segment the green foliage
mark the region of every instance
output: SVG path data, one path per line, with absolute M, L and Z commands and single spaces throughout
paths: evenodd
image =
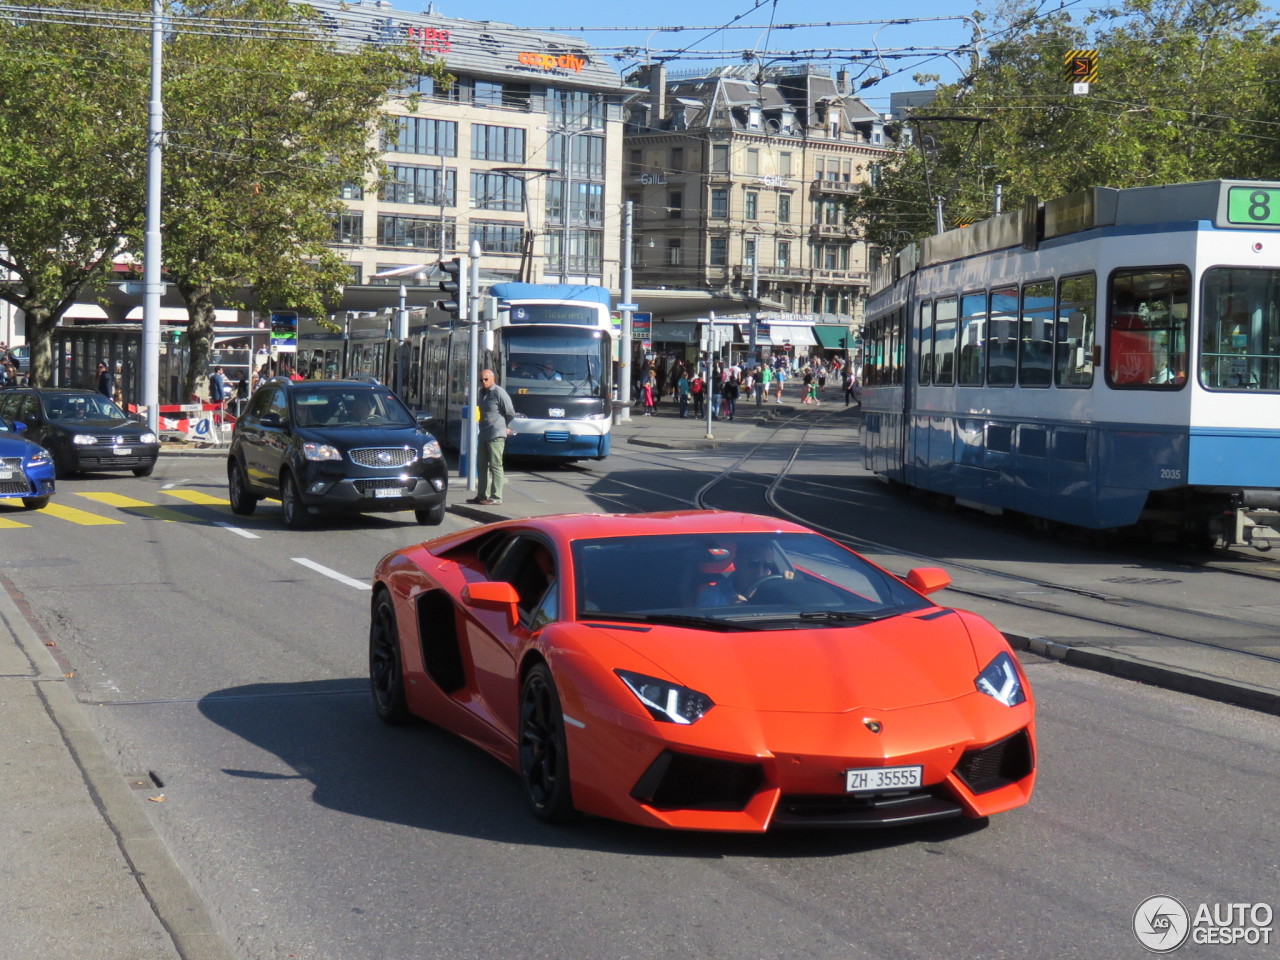
M 980 67 L 963 83 L 938 88 L 936 102 L 919 110 L 910 126 L 915 143 L 885 166 L 878 181 L 851 204 L 851 217 L 866 224 L 867 239 L 894 247 L 933 232 L 932 197 L 943 196 L 946 225 L 991 216 L 995 185 L 1003 186 L 1004 210 L 1020 206 L 1027 197 L 1050 198 L 1095 186 L 1125 187 L 1224 178 L 1275 177 L 1280 159 L 1280 128 L 1275 127 L 1278 97 L 1272 80 L 1277 57 L 1273 25 L 1263 22 L 1261 5 L 1253 0 L 1129 0 L 1121 8 L 1095 12 L 1079 23 L 1062 9 L 1045 16 L 1030 8 L 1008 3 L 983 22 L 989 42 Z M 1072 49 L 1097 49 L 1100 75 L 1086 96 L 1074 95 L 1064 73 L 1064 56 Z

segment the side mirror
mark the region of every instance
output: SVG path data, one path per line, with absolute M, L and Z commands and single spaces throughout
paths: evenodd
M 460 593 L 463 601 L 484 609 L 508 610 L 508 624 L 512 626 L 519 621 L 517 605 L 519 598 L 517 591 L 510 583 L 502 581 L 487 581 L 465 585 Z
M 12 421 L 12 427 L 15 432 L 20 434 L 27 430 L 27 426 L 25 422 L 19 421 Z
M 915 568 L 909 571 L 905 580 L 908 585 L 920 593 L 927 595 L 945 588 L 950 585 L 951 579 L 944 569 L 935 567 L 927 567 L 923 568 Z

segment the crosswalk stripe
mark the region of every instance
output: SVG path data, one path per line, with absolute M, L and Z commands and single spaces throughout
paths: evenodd
M 178 510 L 119 494 L 107 492 L 82 493 L 78 491 L 77 495 L 98 503 L 126 510 L 138 515 L 167 522 L 202 522 L 195 518 Z
M 23 523 L 3 517 L 0 517 L 0 529 L 30 528 L 30 524 Z
M 64 505 L 60 503 L 52 502 L 40 512 L 80 525 L 102 525 L 123 524 L 124 521 L 105 517 L 86 511 Z
M 206 505 L 229 506 L 229 500 L 213 496 L 199 491 L 178 489 L 162 491 L 165 495 L 175 497 L 194 504 Z

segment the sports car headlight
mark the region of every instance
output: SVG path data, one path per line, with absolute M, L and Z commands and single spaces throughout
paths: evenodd
M 1007 706 L 1012 707 L 1024 702 L 1026 698 L 1016 666 L 1007 652 L 1000 652 L 975 679 L 976 689 Z
M 343 455 L 332 445 L 308 442 L 301 445 L 305 459 L 314 461 L 341 460 Z
M 438 441 L 431 440 L 424 443 L 422 449 L 422 455 L 423 459 L 439 459 L 442 455 L 441 447 Z
M 32 454 L 28 462 L 29 466 L 43 466 L 48 465 L 51 461 L 51 456 L 46 450 L 42 449 L 39 452 Z
M 92 435 L 86 434 L 75 434 L 72 438 L 72 442 L 77 445 L 91 445 L 97 442 L 96 438 Z
M 645 675 L 621 670 L 614 671 L 645 707 L 655 720 L 680 724 L 692 724 L 706 714 L 714 705 L 713 701 L 706 695 L 691 689 Z

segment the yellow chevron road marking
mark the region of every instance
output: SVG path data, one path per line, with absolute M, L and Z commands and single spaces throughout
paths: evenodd
M 9 519 L 5 517 L 0 517 L 0 529 L 30 528 L 30 524 L 22 523 L 18 521 Z
M 105 517 L 89 512 L 66 506 L 57 502 L 52 502 L 40 512 L 49 515 L 80 525 L 104 525 L 121 524 L 125 521 Z
M 193 504 L 204 505 L 229 506 L 229 499 L 216 497 L 199 491 L 176 489 L 160 491 L 165 495 L 175 497 Z
M 106 492 L 77 493 L 77 495 L 96 502 L 121 509 L 128 513 L 145 518 L 161 520 L 167 522 L 202 522 L 197 518 L 169 507 L 154 504 L 119 494 Z

